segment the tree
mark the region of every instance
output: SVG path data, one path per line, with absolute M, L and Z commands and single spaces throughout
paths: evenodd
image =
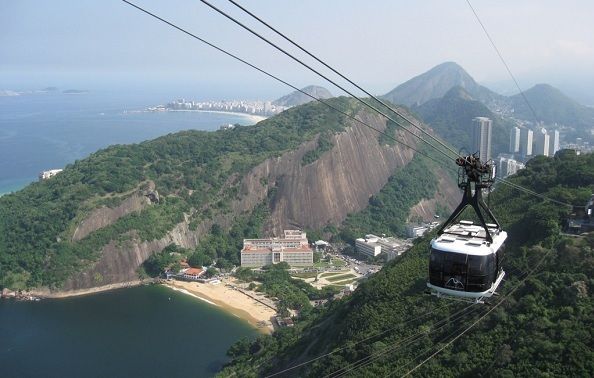
M 200 252 L 194 252 L 188 259 L 188 264 L 192 267 L 198 267 L 207 266 L 212 264 L 212 258 Z

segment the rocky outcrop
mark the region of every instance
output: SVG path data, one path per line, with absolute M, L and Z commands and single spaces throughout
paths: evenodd
M 121 204 L 114 208 L 104 206 L 94 210 L 83 220 L 79 223 L 74 232 L 72 237 L 72 241 L 79 241 L 95 231 L 110 225 L 120 218 L 133 212 L 139 212 L 146 206 L 151 203 L 150 199 L 140 193 L 135 193 L 121 202 Z
M 413 151 L 398 144 L 391 146 L 379 144 L 377 132 L 353 122 L 342 132 L 332 136 L 333 148 L 321 155 L 319 159 L 305 166 L 301 162 L 304 154 L 318 147 L 317 140 L 312 140 L 281 156 L 268 159 L 256 166 L 243 177 L 229 178 L 229 185 L 239 184 L 239 194 L 230 204 L 231 211 L 201 222 L 196 228 L 189 229 L 190 216 L 186 215 L 185 220 L 159 240 L 141 241 L 133 232 L 129 234 L 130 239 L 123 242 L 112 241 L 102 249 L 100 258 L 89 269 L 69 279 L 63 287 L 65 291 L 79 290 L 136 280 L 138 267 L 152 254 L 173 243 L 186 248 L 194 248 L 215 223 L 225 229 L 231 225 L 236 215 L 249 211 L 266 199 L 270 197 L 271 215 L 266 227 L 271 234 L 281 235 L 283 229 L 295 227 L 317 229 L 329 224 L 338 224 L 346 218 L 347 214 L 365 209 L 372 194 L 378 193 L 395 171 L 404 166 L 413 158 Z M 111 213 L 101 208 L 79 226 L 81 230 L 75 235 L 80 235 L 116 219 L 120 215 L 146 205 L 146 199 L 132 196 Z M 385 119 L 361 111 L 357 117 L 380 130 L 385 130 Z M 416 146 L 416 139 L 407 133 L 402 133 L 398 138 L 409 145 Z M 85 226 L 89 221 L 93 226 Z M 445 192 L 443 198 L 449 197 Z
M 409 215 L 408 220 L 421 220 L 425 222 L 435 221 L 434 217 L 438 204 L 447 209 L 452 210 L 458 205 L 462 197 L 462 193 L 457 187 L 453 180 L 447 177 L 440 177 L 438 184 L 438 189 L 435 195 L 432 199 L 424 199 L 411 208 Z

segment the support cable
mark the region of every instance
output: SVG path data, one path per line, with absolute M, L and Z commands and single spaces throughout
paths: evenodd
M 453 159 L 451 156 L 431 143 L 402 125 L 387 114 L 376 107 L 363 100 L 336 82 L 309 65 L 305 63 L 255 31 L 220 9 L 205 0 L 200 0 L 200 1 L 226 18 L 230 20 L 252 34 L 308 69 L 332 84 L 346 93 L 365 106 L 369 108 L 393 122 L 398 126 L 410 133 L 442 154 L 449 159 Z M 422 130 L 422 128 L 413 123 L 410 124 L 418 130 Z M 453 149 L 455 157 L 459 157 Z
M 325 62 L 277 29 L 235 1 L 233 0 L 228 0 L 228 1 L 267 27 L 271 30 L 321 64 L 355 87 L 380 104 L 387 108 L 410 124 L 416 127 L 414 121 L 401 113 L 389 104 L 372 94 Z M 446 144 L 436 137 L 421 128 L 417 128 L 430 138 L 438 143 L 443 147 L 457 155 L 459 155 L 456 150 Z
M 467 3 L 481 27 L 495 51 L 512 79 L 524 100 L 534 116 L 535 122 L 539 122 L 538 116 L 522 90 L 519 84 L 505 60 L 487 30 L 471 3 L 470 0 L 466 0 Z
M 232 58 L 289 87 L 321 103 L 339 113 L 365 126 L 410 149 L 419 154 L 424 156 L 438 164 L 443 164 L 443 161 L 440 161 L 417 149 L 399 140 L 393 136 L 372 126 L 356 117 L 341 110 L 323 99 L 316 97 L 302 90 L 282 79 L 233 54 L 198 36 L 157 15 L 127 0 L 121 0 L 125 3 L 164 23 L 199 41 Z M 418 137 L 416 134 L 405 128 L 405 130 Z

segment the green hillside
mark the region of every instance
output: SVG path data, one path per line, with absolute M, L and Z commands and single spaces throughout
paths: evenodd
M 185 131 L 135 145 L 116 145 L 97 152 L 66 167 L 63 172 L 49 180 L 32 184 L 20 191 L 0 198 L 0 287 L 19 289 L 43 286 L 57 287 L 73 273 L 87 266 L 97 259 L 99 250 L 111 240 L 126 240 L 127 234 L 133 229 L 142 240 L 153 240 L 161 237 L 183 219 L 184 213 L 198 208 L 203 210 L 193 214 L 190 220 L 195 224 L 204 217 L 211 217 L 215 214 L 229 212 L 229 199 L 236 196 L 239 183 L 230 179 L 237 175 L 243 174 L 267 158 L 280 155 L 321 133 L 341 132 L 346 125 L 345 117 L 319 103 L 312 103 L 283 112 L 254 126 L 214 132 Z M 93 233 L 78 242 L 71 241 L 75 225 L 94 209 L 103 205 L 115 206 L 132 193 L 148 185 L 149 181 L 154 182 L 161 197 L 160 203 L 121 218 L 111 225 Z M 354 114 L 360 107 L 344 97 L 329 100 L 334 106 Z M 238 264 L 237 251 L 228 257 Z
M 594 109 L 582 105 L 565 95 L 559 90 L 547 84 L 538 84 L 524 92 L 525 96 L 534 110 L 539 121 L 543 121 L 550 124 L 557 123 L 576 128 L 579 136 L 589 133 L 590 129 L 594 127 Z M 518 118 L 534 121 L 534 115 L 522 96 L 519 94 L 508 98 L 514 110 L 514 116 Z
M 594 234 L 578 237 L 565 237 L 560 234 L 561 222 L 570 209 L 500 185 L 493 193 L 490 200 L 493 210 L 509 234 L 504 267 L 507 274 L 500 290 L 501 296 L 492 298 L 491 305 L 474 305 L 438 299 L 424 294 L 427 271 L 428 244 L 431 236 L 421 239 L 400 259 L 392 262 L 361 285 L 350 298 L 335 302 L 325 309 L 317 309 L 293 328 L 286 328 L 271 336 L 262 336 L 251 342 L 242 339 L 228 351 L 233 360 L 219 375 L 228 376 L 255 377 L 278 373 L 282 376 L 308 377 L 341 376 L 402 376 L 442 347 L 445 349 L 414 372 L 419 376 L 497 376 L 594 376 L 594 370 L 594 278 Z M 594 155 L 576 156 L 572 151 L 562 151 L 554 158 L 538 157 L 529 162 L 526 169 L 510 179 L 514 182 L 557 200 L 582 206 L 594 190 Z M 481 321 L 450 345 L 450 341 L 483 316 Z
M 471 131 L 472 119 L 476 117 L 487 117 L 493 120 L 492 140 L 492 156 L 496 156 L 500 153 L 508 151 L 510 130 L 513 126 L 513 124 L 502 119 L 493 113 L 481 102 L 472 98 L 462 87 L 454 87 L 441 98 L 431 100 L 418 107 L 414 108 L 414 111 L 419 114 L 421 119 L 428 124 L 444 139 L 457 148 L 461 148 L 471 153 L 477 151 L 469 151 L 472 144 L 472 135 Z

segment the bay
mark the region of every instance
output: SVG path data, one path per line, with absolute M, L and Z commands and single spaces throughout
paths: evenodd
M 191 129 L 212 131 L 227 123 L 247 125 L 255 123 L 249 116 L 229 114 L 200 112 L 149 112 L 143 111 L 147 107 L 166 103 L 174 99 L 174 95 L 155 92 L 146 92 L 138 93 L 101 91 L 72 95 L 53 93 L 31 94 L 11 97 L 0 97 L 0 194 L 15 191 L 36 180 L 40 171 L 61 168 L 98 150 L 114 144 L 136 143 L 178 131 Z
M 232 344 L 242 337 L 256 337 L 257 331 L 241 320 L 214 307 L 189 296 L 156 285 L 123 289 L 86 296 L 33 302 L 0 301 L 0 377 L 129 377 L 133 376 L 156 377 L 176 377 L 180 376 L 205 377 L 214 375 L 228 359 L 225 353 Z

